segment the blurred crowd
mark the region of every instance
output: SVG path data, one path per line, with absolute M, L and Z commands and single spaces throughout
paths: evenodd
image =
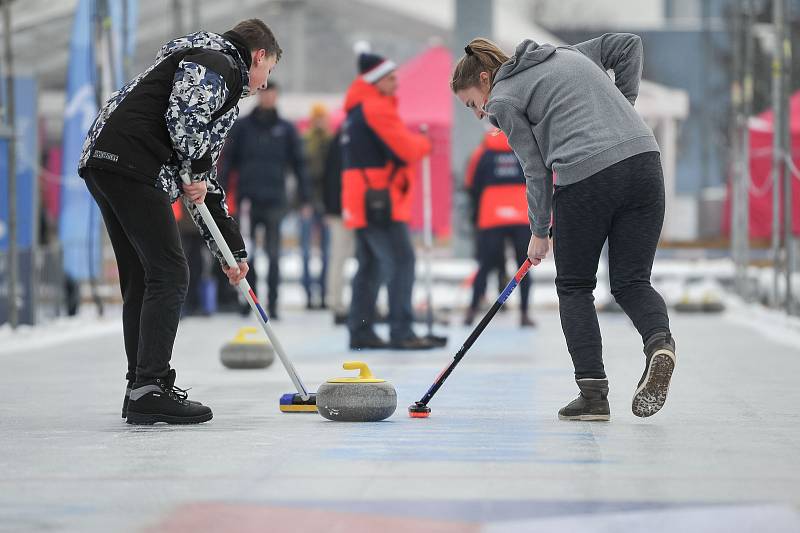
M 415 315 L 412 303 L 416 257 L 408 225 L 412 216 L 416 163 L 430 154 L 432 144 L 425 133 L 412 132 L 399 118 L 396 95 L 398 84 L 395 62 L 376 54 L 362 51 L 357 62 L 359 73 L 348 90 L 344 103 L 345 119 L 341 124 L 333 124 L 330 111 L 321 102 L 312 105 L 307 119 L 296 125 L 280 115 L 280 85 L 270 79 L 268 88 L 259 92 L 257 108 L 236 122 L 226 143 L 218 168 L 219 180 L 226 192 L 229 211 L 238 219 L 249 253 L 251 267 L 247 276 L 251 287 L 259 287 L 258 280 L 266 280 L 266 292 L 262 297 L 271 320 L 281 318 L 281 258 L 284 243 L 283 224 L 289 217 L 296 223 L 293 242 L 299 249 L 302 260 L 301 279 L 307 310 L 328 310 L 335 323 L 349 328 L 351 349 L 428 349 L 436 346 L 440 340 L 415 334 L 413 327 Z M 472 325 L 484 302 L 489 276 L 496 271 L 499 288 L 507 284 L 506 247 L 512 248 L 515 262 L 524 261 L 530 236 L 522 170 L 502 131 L 490 131 L 471 155 L 464 182 L 472 206 L 477 268 L 472 280 L 473 294 L 463 322 Z M 190 270 L 190 283 L 182 315 L 207 315 L 217 311 L 249 313 L 249 308 L 217 267 L 181 202 L 173 204 Z M 520 326 L 534 326 L 529 310 L 530 276 L 521 282 Z M 389 312 L 380 314 L 377 307 L 378 292 L 386 286 Z M 382 339 L 375 331 L 375 323 L 385 320 L 389 326 L 389 339 Z M 348 278 L 344 264 L 354 256 L 359 266 L 352 279 Z M 266 270 L 255 260 L 257 248 L 266 255 Z M 345 287 L 351 286 L 350 298 L 345 298 Z

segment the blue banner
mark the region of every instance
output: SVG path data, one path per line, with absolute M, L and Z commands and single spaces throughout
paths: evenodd
M 18 76 L 14 79 L 16 154 L 15 160 L 16 174 L 16 203 L 17 223 L 16 240 L 19 248 L 31 248 L 36 241 L 38 202 L 37 169 L 38 145 L 36 96 L 37 96 L 37 85 L 35 79 L 29 76 Z M 0 145 L 0 251 L 7 250 L 9 241 L 8 226 L 8 173 L 7 162 L 8 151 L 7 144 L 4 140 Z M 3 98 L 5 102 L 5 91 L 3 90 Z M 3 89 L 6 81 L 2 80 Z
M 132 63 L 134 59 L 135 55 L 137 39 L 138 17 L 138 0 L 122 0 L 127 11 L 125 19 L 126 26 L 126 30 L 124 46 L 124 54 L 126 59 Z
M 119 90 L 125 82 L 123 74 L 123 59 L 125 43 L 123 41 L 123 34 L 124 22 L 122 0 L 106 0 L 108 7 L 108 13 L 110 21 L 110 35 L 111 55 L 110 53 L 113 91 Z
M 114 90 L 120 89 L 127 81 L 123 67 L 126 62 L 130 65 L 134 59 L 136 40 L 136 30 L 138 26 L 138 0 L 108 0 L 108 13 L 110 20 L 112 53 L 111 54 Z
M 38 219 L 39 214 L 37 173 L 38 168 L 37 83 L 32 76 L 16 76 L 14 80 L 14 97 L 16 201 L 17 282 L 16 299 L 20 324 L 33 324 L 35 319 L 35 273 L 34 250 L 37 243 Z M 6 322 L 9 316 L 8 273 L 8 249 L 10 238 L 9 230 L 8 161 L 8 141 L 4 139 L 0 142 L 0 324 Z M 2 79 L 2 98 L 5 103 L 5 79 Z
M 94 31 L 93 20 L 95 9 L 94 0 L 79 0 L 74 17 L 67 75 L 65 119 L 63 131 L 63 156 L 61 202 L 59 232 L 64 252 L 64 267 L 67 275 L 80 282 L 98 274 L 100 266 L 100 213 L 82 179 L 78 176 L 77 168 L 84 139 L 97 113 L 95 83 L 96 75 L 93 40 Z

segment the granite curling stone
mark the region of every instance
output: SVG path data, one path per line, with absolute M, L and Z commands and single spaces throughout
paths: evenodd
M 355 361 L 343 363 L 344 370 L 360 370 L 359 377 L 347 377 L 331 379 L 319 387 L 316 398 L 318 411 L 321 416 L 331 421 L 356 422 L 372 422 L 384 420 L 393 414 L 396 408 L 397 400 L 396 392 L 391 383 L 374 377 L 366 363 Z
M 227 343 L 222 347 L 220 355 L 221 361 L 224 366 L 233 369 L 258 369 L 265 368 L 271 365 L 275 358 L 275 352 L 273 346 L 265 339 L 258 339 L 248 338 L 248 336 L 257 333 L 258 329 L 254 327 L 244 327 L 239 330 L 233 340 Z

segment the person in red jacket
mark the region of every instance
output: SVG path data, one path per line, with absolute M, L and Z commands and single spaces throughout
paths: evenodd
M 492 131 L 487 133 L 481 143 L 472 153 L 465 178 L 465 187 L 470 191 L 475 208 L 476 243 L 479 268 L 473 283 L 473 297 L 465 319 L 465 324 L 470 324 L 474 321 L 480 301 L 486 291 L 487 277 L 491 271 L 502 267 L 505 260 L 505 249 L 507 241 L 512 243 L 518 265 L 525 261 L 531 233 L 528 222 L 525 178 L 520 164 L 508 143 L 506 135 L 500 131 Z M 520 324 L 523 328 L 536 325 L 528 315 L 528 301 L 531 279 L 530 273 L 520 284 L 521 308 Z
M 352 283 L 352 299 L 348 322 L 351 349 L 369 349 L 386 348 L 387 344 L 374 331 L 378 290 L 383 284 L 387 285 L 389 300 L 390 347 L 396 349 L 425 349 L 434 347 L 430 341 L 416 336 L 412 328 L 413 314 L 411 299 L 415 274 L 415 257 L 407 224 L 410 220 L 414 175 L 411 166 L 430 151 L 431 143 L 425 136 L 410 132 L 399 117 L 395 94 L 397 87 L 396 64 L 373 53 L 361 53 L 358 61 L 359 75 L 348 90 L 345 103 L 346 119 L 342 128 L 341 142 L 343 161 L 342 208 L 344 224 L 355 231 L 358 269 Z

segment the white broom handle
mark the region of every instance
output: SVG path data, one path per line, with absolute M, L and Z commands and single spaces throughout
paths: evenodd
M 422 160 L 423 202 L 424 247 L 425 259 L 425 263 L 426 303 L 428 310 L 428 324 L 429 330 L 432 326 L 432 318 L 433 314 L 432 305 L 432 249 L 433 245 L 432 224 L 432 197 L 431 174 L 431 166 L 430 155 L 426 155 Z M 427 124 L 422 124 L 420 130 L 424 133 L 428 134 L 428 128 Z
M 268 317 L 258 302 L 253 291 L 245 277 L 238 284 L 238 288 L 247 301 L 257 317 L 264 331 L 268 337 L 288 374 L 304 401 L 308 400 L 310 396 L 306 388 L 284 350 L 268 321 Z M 237 262 L 206 205 L 204 203 L 196 204 L 202 218 L 213 237 L 228 266 L 232 268 L 238 268 Z M 187 185 L 191 183 L 187 174 L 182 173 L 182 180 Z

